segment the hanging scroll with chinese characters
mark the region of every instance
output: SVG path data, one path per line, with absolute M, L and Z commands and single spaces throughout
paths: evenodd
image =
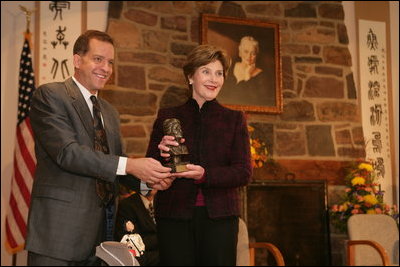
M 392 204 L 392 188 L 391 190 L 392 179 L 389 127 L 388 93 L 387 64 L 386 35 L 386 24 L 383 22 L 359 20 L 359 47 L 360 55 L 359 59 L 360 73 L 361 104 L 364 135 L 366 143 L 366 158 L 372 160 L 375 170 L 377 170 L 377 177 L 382 186 L 381 190 L 385 191 L 385 200 L 388 204 Z
M 39 84 L 63 81 L 67 78 L 73 75 L 74 69 L 72 59 L 74 42 L 82 32 L 82 1 L 39 1 L 40 9 L 40 36 L 38 48 L 39 50 Z

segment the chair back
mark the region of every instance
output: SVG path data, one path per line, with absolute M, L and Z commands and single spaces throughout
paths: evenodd
M 391 264 L 399 264 L 399 230 L 396 221 L 391 217 L 387 215 L 377 214 L 357 214 L 351 216 L 347 222 L 349 239 L 351 241 L 371 241 L 377 243 L 385 249 L 389 260 Z M 354 265 L 361 266 L 371 266 L 382 265 L 383 256 L 378 253 L 378 250 L 373 248 L 375 246 L 368 246 L 364 244 L 354 246 Z M 347 255 L 352 257 L 352 255 Z
M 243 219 L 239 218 L 238 243 L 237 241 L 237 251 L 236 266 L 249 266 L 250 264 L 249 242 L 247 226 L 243 220 Z
M 264 249 L 274 257 L 277 266 L 285 266 L 284 260 L 282 255 L 279 249 L 274 245 L 270 243 L 264 242 L 249 242 L 248 231 L 246 223 L 239 217 L 239 227 L 238 236 L 237 251 L 237 255 L 236 266 L 255 266 L 255 249 Z

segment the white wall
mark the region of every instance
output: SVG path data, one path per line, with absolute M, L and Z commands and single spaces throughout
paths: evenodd
M 1 4 L 1 107 L 1 266 L 11 265 L 12 261 L 12 257 L 5 251 L 5 232 L 4 228 L 6 212 L 8 208 L 13 161 L 13 154 L 15 139 L 15 132 L 17 120 L 18 84 L 18 65 L 23 43 L 23 34 L 26 28 L 26 23 L 25 16 L 18 6 L 22 5 L 31 10 L 35 8 L 35 1 L 2 1 Z M 88 1 L 88 25 L 88 29 L 106 30 L 107 20 L 108 1 Z M 17 265 L 20 266 L 26 265 L 26 251 L 17 254 Z M 33 14 L 30 27 L 34 39 L 36 33 L 34 32 L 35 24 L 35 17 Z

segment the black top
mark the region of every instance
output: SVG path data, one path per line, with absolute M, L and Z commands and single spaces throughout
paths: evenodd
M 270 75 L 264 70 L 252 78 L 247 81 L 240 81 L 238 84 L 236 78 L 233 73 L 233 69 L 232 67 L 228 74 L 223 87 L 219 94 L 218 99 L 222 104 L 243 105 L 268 106 L 275 106 L 276 104 L 275 81 L 274 83 L 273 75 Z

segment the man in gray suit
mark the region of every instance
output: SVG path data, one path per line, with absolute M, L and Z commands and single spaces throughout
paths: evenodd
M 51 265 L 60 266 L 95 265 L 99 263 L 94 255 L 96 246 L 105 240 L 106 226 L 110 227 L 105 220 L 112 221 L 116 200 L 115 194 L 119 179 L 135 179 L 136 184 L 141 181 L 152 185 L 156 189 L 163 190 L 169 187 L 172 181 L 170 168 L 164 167 L 157 161 L 151 158 L 141 158 L 135 159 L 123 157 L 118 112 L 107 102 L 99 97 L 97 101 L 92 99 L 102 89 L 112 73 L 114 58 L 114 46 L 112 38 L 104 32 L 90 30 L 81 35 L 77 40 L 73 50 L 74 76 L 63 82 L 44 84 L 35 91 L 32 101 L 30 117 L 35 138 L 35 148 L 37 167 L 32 191 L 28 222 L 28 233 L 26 243 L 29 265 Z M 96 146 L 97 125 L 101 128 L 102 137 L 106 144 L 102 147 Z M 111 197 L 104 201 L 104 192 Z M 96 123 L 95 112 L 100 123 Z M 96 106 L 100 112 L 94 111 Z M 136 176 L 120 176 L 129 174 Z M 111 210 L 111 214 L 105 212 Z

